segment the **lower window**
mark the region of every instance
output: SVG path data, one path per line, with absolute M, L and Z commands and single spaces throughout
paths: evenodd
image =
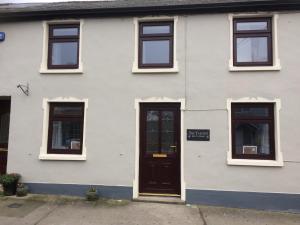
M 47 154 L 82 154 L 83 131 L 84 115 L 84 103 L 50 103 L 48 137 L 48 145 Z
M 274 104 L 270 103 L 232 103 L 231 107 L 232 107 L 232 157 L 234 159 L 262 159 L 275 160 L 275 150 L 274 117 Z

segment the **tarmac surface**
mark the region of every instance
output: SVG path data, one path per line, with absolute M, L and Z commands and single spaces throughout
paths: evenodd
M 126 224 L 131 225 L 300 225 L 300 214 L 287 213 L 283 212 L 273 212 L 244 209 L 238 209 L 207 206 L 152 203 L 144 202 L 134 202 L 123 200 L 100 200 L 96 202 L 88 202 L 83 199 L 61 196 L 53 196 L 31 195 L 25 198 L 7 197 L 0 197 L 0 225 L 122 225 Z

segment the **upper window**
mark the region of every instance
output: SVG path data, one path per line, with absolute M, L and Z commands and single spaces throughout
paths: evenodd
M 80 31 L 79 24 L 49 24 L 49 32 L 48 55 L 48 69 L 77 69 L 79 66 L 79 41 Z
M 272 36 L 272 18 L 233 18 L 233 62 L 234 66 L 272 66 L 273 64 Z
M 264 159 L 275 160 L 274 121 L 274 103 L 232 103 L 231 107 L 232 109 L 231 113 L 232 119 L 232 159 Z
M 139 22 L 139 39 L 138 64 L 139 68 L 173 68 L 173 47 L 174 31 L 173 27 L 174 25 L 173 21 L 166 21 L 162 22 Z
M 82 154 L 83 131 L 84 115 L 84 103 L 50 103 L 50 108 L 48 134 L 48 154 Z

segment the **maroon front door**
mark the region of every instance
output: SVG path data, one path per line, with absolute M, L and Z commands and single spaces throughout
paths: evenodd
M 10 109 L 10 100 L 0 100 L 0 174 L 4 174 L 6 173 L 7 161 L 8 140 L 9 130 Z
M 140 156 L 139 191 L 142 195 L 144 193 L 163 194 L 175 194 L 180 195 L 180 104 L 174 103 L 145 103 L 140 105 Z

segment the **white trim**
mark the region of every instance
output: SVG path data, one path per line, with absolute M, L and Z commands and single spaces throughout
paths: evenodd
M 283 160 L 283 155 L 281 150 L 280 135 L 280 122 L 279 113 L 281 109 L 281 100 L 277 98 L 272 100 L 258 97 L 259 98 L 253 98 L 245 97 L 247 98 L 243 98 L 235 100 L 231 99 L 232 98 L 227 99 L 228 120 L 229 134 L 229 140 L 228 138 L 229 144 L 229 148 L 227 152 L 227 164 L 230 165 L 235 165 L 256 166 L 264 166 L 281 167 L 284 165 Z M 275 160 L 263 160 L 241 159 L 232 159 L 232 151 L 231 118 L 231 103 L 274 103 L 275 110 L 274 111 L 274 117 L 275 144 Z
M 43 21 L 43 45 L 42 60 L 39 72 L 42 74 L 81 74 L 83 73 L 82 52 L 82 48 L 83 28 L 84 21 L 83 19 L 77 20 L 73 19 L 70 19 L 66 20 L 59 20 Z M 76 69 L 48 69 L 47 63 L 48 57 L 48 50 L 49 24 L 69 24 L 71 23 L 78 23 L 80 24 L 79 45 L 79 56 L 78 61 L 79 67 Z
M 178 73 L 179 71 L 176 65 L 174 68 L 164 68 L 150 69 L 146 69 L 132 68 L 132 73 L 137 73 L 135 74 L 142 73 L 151 73 L 155 74 L 160 73 Z
M 39 157 L 40 160 L 48 160 L 65 161 L 82 161 L 86 160 L 86 155 L 70 155 L 64 154 L 66 155 L 60 154 L 40 154 Z
M 86 151 L 87 153 L 85 142 L 86 144 L 86 117 L 88 106 L 88 99 L 79 99 L 71 97 L 63 98 L 65 97 L 59 97 L 57 98 L 52 99 L 44 98 L 43 101 L 43 125 L 42 140 L 42 144 L 40 148 L 40 152 L 39 159 L 42 160 L 86 160 Z M 51 102 L 83 102 L 84 104 L 84 119 L 83 134 L 82 149 L 82 153 L 81 155 L 61 154 L 47 154 L 48 131 L 49 117 L 49 103 L 53 103 Z
M 184 176 L 184 117 L 185 103 L 185 99 L 183 98 L 179 99 L 175 99 L 164 97 L 153 97 L 151 98 L 141 99 L 139 98 L 135 99 L 136 121 L 136 132 L 135 153 L 135 173 L 133 183 L 133 199 L 135 199 L 139 197 L 139 157 L 140 149 L 139 145 L 140 125 L 140 103 L 160 102 L 164 103 L 168 103 L 177 102 L 181 104 L 181 109 L 180 107 L 181 113 L 181 157 L 180 162 L 181 160 L 181 166 L 180 164 L 181 169 L 180 174 L 181 172 L 181 200 L 185 201 L 186 197 L 186 186 Z
M 150 17 L 144 17 L 140 18 L 136 17 L 133 19 L 135 30 L 134 34 L 135 36 L 134 41 L 135 39 L 134 48 L 135 48 L 134 53 L 134 60 L 132 69 L 132 73 L 175 73 L 179 72 L 178 66 L 176 44 L 177 34 L 177 28 L 178 16 L 168 17 L 170 16 L 157 16 L 153 17 L 149 16 Z M 146 21 L 165 21 L 168 20 L 173 20 L 174 22 L 174 30 L 173 51 L 173 68 L 161 68 L 147 69 L 143 69 L 138 67 L 138 57 L 139 37 L 139 22 Z
M 278 14 L 270 13 L 263 12 L 263 13 L 259 12 L 258 13 L 236 14 L 229 14 L 228 16 L 230 27 L 230 54 L 229 67 L 229 71 L 233 71 L 231 72 L 238 71 L 277 71 L 281 70 L 281 66 L 279 57 L 278 42 Z M 272 17 L 272 39 L 273 61 L 273 65 L 271 66 L 235 66 L 233 64 L 233 19 L 236 18 L 244 18 L 247 17 Z

